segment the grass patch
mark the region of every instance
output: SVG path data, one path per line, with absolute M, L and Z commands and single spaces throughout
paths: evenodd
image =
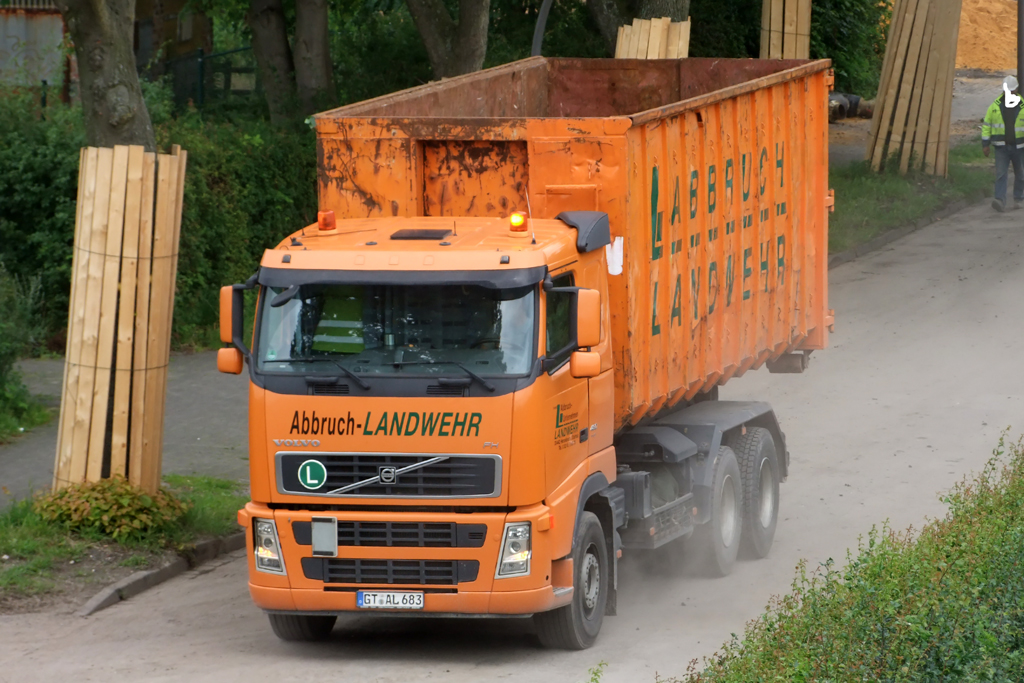
M 53 410 L 43 404 L 28 396 L 26 391 L 25 399 L 20 400 L 17 408 L 9 408 L 0 401 L 0 444 L 8 443 L 15 438 L 29 431 L 34 428 L 47 423 L 53 416 Z
M 965 480 L 943 499 L 949 507 L 946 517 L 930 522 L 920 531 L 893 532 L 885 526 L 871 531 L 841 570 L 830 559 L 811 572 L 801 564 L 790 594 L 772 600 L 764 614 L 747 625 L 743 640 L 735 636 L 697 672 L 695 661 L 683 681 L 687 683 L 748 683 L 769 681 L 1024 681 L 1024 447 L 1020 441 L 1006 446 L 1002 439 L 986 469 L 972 481 Z
M 949 175 L 946 179 L 916 173 L 900 176 L 897 172 L 873 173 L 866 161 L 831 168 L 829 181 L 836 195 L 835 212 L 830 216 L 829 233 L 829 253 L 835 253 L 854 248 L 890 230 L 909 225 L 958 200 L 973 202 L 992 194 L 994 182 L 993 160 L 982 155 L 980 139 L 958 145 L 950 150 Z
M 52 571 L 57 564 L 65 565 L 82 557 L 94 541 L 67 533 L 63 528 L 44 521 L 33 509 L 33 501 L 23 500 L 15 503 L 0 513 L 0 594 L 12 592 L 24 595 L 31 595 L 49 591 L 53 586 Z
M 19 501 L 0 511 L 0 598 L 37 595 L 52 591 L 72 577 L 83 580 L 93 575 L 72 570 L 76 563 L 99 557 L 116 567 L 135 569 L 148 567 L 158 555 L 169 550 L 187 555 L 196 542 L 208 538 L 226 535 L 238 530 L 236 513 L 249 499 L 245 484 L 210 477 L 168 475 L 165 479 L 166 489 L 187 506 L 188 510 L 171 524 L 141 535 L 132 535 L 115 541 L 96 530 L 71 531 L 66 523 L 46 520 L 40 513 L 35 499 Z

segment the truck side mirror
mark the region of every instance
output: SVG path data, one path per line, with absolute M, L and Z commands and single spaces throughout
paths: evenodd
M 234 287 L 229 285 L 220 288 L 219 313 L 220 342 L 228 344 L 232 343 L 234 338 L 234 327 L 233 323 L 234 317 L 233 305 L 234 301 Z
M 233 345 L 219 350 L 217 362 L 219 371 L 232 374 L 239 374 L 242 370 L 243 362 L 249 354 L 243 339 L 244 290 L 255 287 L 255 277 L 245 284 L 224 286 L 220 289 L 219 304 L 219 325 L 220 339 L 223 343 Z
M 217 366 L 219 372 L 230 374 L 239 374 L 243 371 L 244 357 L 240 350 L 232 346 L 233 347 L 225 347 L 218 350 L 217 359 Z
M 588 378 L 597 377 L 601 371 L 601 358 L 599 352 L 589 351 L 575 351 L 570 358 L 570 372 L 573 377 L 578 378 Z
M 601 304 L 600 291 L 580 288 L 577 293 L 576 312 L 576 339 L 578 347 L 592 347 L 600 344 L 601 332 Z

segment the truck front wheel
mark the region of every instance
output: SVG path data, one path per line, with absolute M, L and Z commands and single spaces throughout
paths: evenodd
M 534 622 L 542 645 L 548 648 L 572 650 L 588 649 L 595 641 L 602 626 L 611 578 L 606 540 L 598 517 L 590 512 L 584 512 L 581 518 L 579 541 L 573 552 L 574 590 L 571 604 L 555 610 L 534 615 Z
M 298 615 L 290 614 L 273 614 L 268 614 L 272 629 L 277 637 L 284 641 L 297 642 L 310 642 L 321 641 L 327 638 L 334 627 L 337 617 L 331 616 Z
M 742 475 L 743 489 L 743 555 L 760 559 L 766 557 L 772 547 L 778 518 L 779 484 L 779 464 L 775 444 L 770 432 L 764 428 L 755 427 L 729 441 L 735 451 Z

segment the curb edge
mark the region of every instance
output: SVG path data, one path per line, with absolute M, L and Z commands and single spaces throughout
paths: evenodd
M 246 547 L 245 531 L 240 531 L 225 537 L 210 539 L 197 544 L 188 557 L 178 556 L 168 563 L 155 569 L 136 572 L 102 589 L 88 601 L 75 615 L 82 617 L 86 617 L 139 594 L 219 556 Z
M 840 265 L 847 263 L 867 254 L 881 249 L 886 246 L 923 228 L 945 219 L 962 210 L 980 202 L 970 202 L 960 199 L 938 210 L 929 217 L 922 218 L 907 226 L 890 230 L 861 245 L 845 251 L 829 255 L 828 260 L 828 269 L 830 270 Z

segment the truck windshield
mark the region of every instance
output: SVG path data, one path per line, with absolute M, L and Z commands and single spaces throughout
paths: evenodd
M 359 375 L 404 374 L 466 376 L 458 364 L 481 376 L 529 375 L 535 356 L 536 286 L 501 290 L 475 286 L 328 285 L 314 284 L 288 288 L 266 287 L 261 298 L 262 314 L 256 352 L 259 370 L 267 372 L 338 375 L 338 365 Z

